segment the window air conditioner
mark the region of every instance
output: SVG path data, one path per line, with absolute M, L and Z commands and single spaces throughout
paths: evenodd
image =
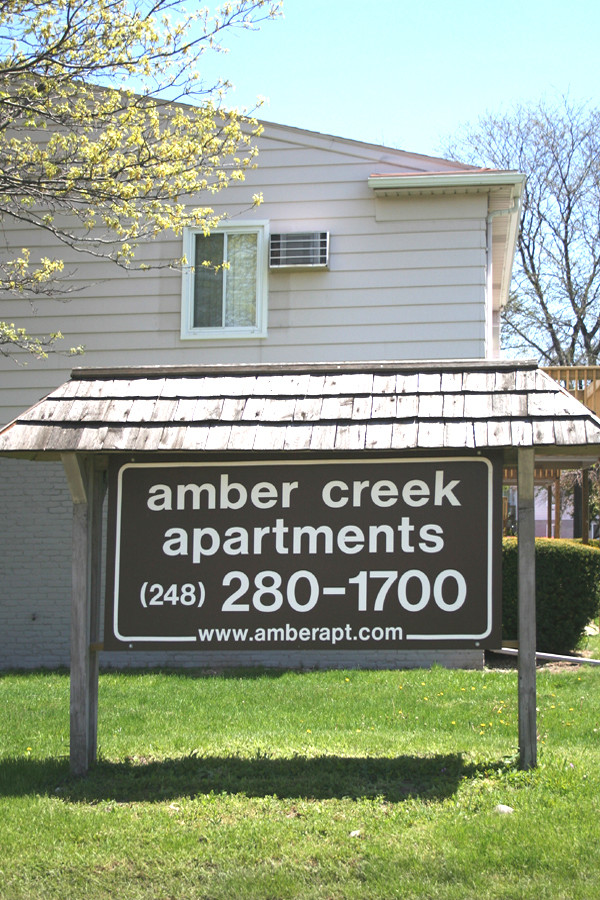
M 271 268 L 328 268 L 329 240 L 329 232 L 298 232 L 298 233 L 272 234 L 270 238 L 270 255 L 269 264 Z

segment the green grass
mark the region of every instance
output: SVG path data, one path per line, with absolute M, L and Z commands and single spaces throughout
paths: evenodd
M 66 673 L 8 673 L 0 677 L 0 900 L 148 900 L 245 900 L 402 898 L 578 900 L 600 898 L 600 850 L 598 812 L 600 793 L 600 666 L 538 672 L 539 767 L 525 774 L 517 768 L 517 674 L 512 670 L 454 671 L 231 672 L 214 675 L 176 671 L 102 674 L 100 682 L 99 763 L 85 779 L 71 778 L 68 764 L 69 681 Z M 600 639 L 594 636 L 586 649 L 600 657 Z M 514 808 L 512 815 L 496 812 L 498 803 Z

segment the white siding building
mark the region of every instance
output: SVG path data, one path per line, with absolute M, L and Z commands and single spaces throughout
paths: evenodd
M 499 313 L 508 295 L 523 178 L 519 173 L 477 169 L 448 161 L 266 123 L 255 170 L 218 196 L 217 210 L 228 217 L 208 240 L 189 231 L 181 238 L 169 234 L 142 248 L 137 259 L 159 267 L 143 272 L 128 272 L 83 255 L 65 260 L 74 289 L 65 302 L 41 298 L 29 312 L 27 324 L 32 333 L 63 332 L 65 347 L 85 346 L 84 366 L 120 366 L 471 359 L 493 359 L 499 356 Z M 69 664 L 70 500 L 61 464 L 2 459 L 3 513 L 0 596 L 0 667 Z M 56 353 L 45 361 L 29 361 L 25 367 L 0 359 L 0 423 L 4 425 L 68 378 L 73 360 Z M 4 221 L 4 239 L 10 248 L 30 247 L 33 256 L 53 253 L 50 246 L 35 243 L 42 239 Z M 230 266 L 216 277 L 200 266 L 184 270 L 167 264 L 185 254 L 189 261 L 227 258 Z M 4 299 L 2 319 L 19 323 L 28 309 L 24 299 Z M 289 266 L 287 255 L 298 240 L 302 257 Z M 261 192 L 263 203 L 253 209 L 252 196 Z

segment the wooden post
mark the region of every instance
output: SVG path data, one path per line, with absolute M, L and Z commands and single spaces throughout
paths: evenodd
M 554 535 L 555 539 L 560 539 L 561 523 L 561 490 L 560 477 L 557 477 L 554 482 L 555 523 L 554 528 Z
M 98 685 L 99 679 L 99 648 L 101 629 L 101 593 L 102 571 L 102 521 L 103 503 L 106 490 L 106 473 L 101 467 L 94 465 L 91 472 L 92 480 L 90 496 L 92 503 L 90 518 L 89 538 L 91 541 L 90 556 L 90 615 L 89 652 L 89 695 L 87 756 L 89 765 L 93 765 L 97 758 Z
M 552 497 L 553 493 L 552 488 L 552 484 L 548 482 L 547 489 L 547 537 L 552 539 Z
M 589 544 L 589 470 L 586 468 L 582 470 L 582 544 Z
M 87 473 L 82 459 L 74 454 L 64 454 L 62 458 L 73 502 L 72 537 L 72 582 L 71 615 L 70 686 L 70 762 L 72 775 L 82 775 L 87 772 L 89 763 L 89 662 L 90 608 L 89 501 Z
M 535 522 L 534 499 L 534 448 L 518 448 L 518 583 L 519 605 L 518 619 L 519 655 L 518 681 L 519 735 L 520 769 L 529 769 L 537 766 L 536 693 L 536 621 L 535 598 Z
M 101 530 L 103 487 L 103 474 L 76 454 L 63 454 L 62 459 L 73 502 L 71 634 L 70 695 L 70 762 L 72 775 L 84 775 L 96 758 L 97 734 L 98 662 L 97 649 L 92 649 L 92 642 L 98 642 L 100 622 Z

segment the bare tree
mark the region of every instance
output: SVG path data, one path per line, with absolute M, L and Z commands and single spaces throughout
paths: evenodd
M 527 176 L 511 296 L 503 314 L 502 346 L 507 353 L 533 355 L 544 365 L 596 364 L 600 355 L 600 112 L 586 104 L 577 105 L 565 98 L 554 104 L 522 105 L 503 115 L 486 115 L 473 126 L 468 125 L 445 148 L 446 155 L 497 168 L 519 170 Z

